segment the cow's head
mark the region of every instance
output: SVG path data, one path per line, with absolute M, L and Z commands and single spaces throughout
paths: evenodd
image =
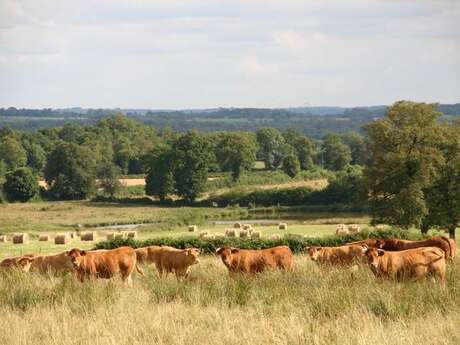
M 322 250 L 322 247 L 319 247 L 314 246 L 310 247 L 306 247 L 305 250 L 309 255 L 312 261 L 317 261 L 319 255 Z
M 223 262 L 227 267 L 231 265 L 232 258 L 233 254 L 237 253 L 239 250 L 239 249 L 231 247 L 221 247 L 216 250 L 216 254 L 220 256 Z
M 83 257 L 86 255 L 86 251 L 78 249 L 79 248 L 74 248 L 66 253 L 67 255 L 70 259 L 74 267 L 74 268 L 78 269 L 80 266 L 82 258 Z
M 200 262 L 199 257 L 201 253 L 199 248 L 188 248 L 184 250 L 187 257 L 192 265 L 194 264 L 198 264 Z
M 29 271 L 31 267 L 32 261 L 33 263 L 33 258 L 26 256 L 18 260 L 18 265 L 23 272 L 29 272 Z
M 377 248 L 369 248 L 368 246 L 364 245 L 362 247 L 362 253 L 366 256 L 368 263 L 373 271 L 374 271 L 378 268 L 380 259 L 385 253 L 385 251 L 381 249 Z

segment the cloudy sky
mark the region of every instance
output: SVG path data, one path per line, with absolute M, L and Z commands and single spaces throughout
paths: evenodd
M 0 107 L 68 107 L 195 108 L 224 106 L 277 107 L 315 105 L 333 105 L 346 106 L 388 104 L 400 99 L 449 103 L 460 101 L 460 0 L 184 0 L 77 0 L 0 0 Z

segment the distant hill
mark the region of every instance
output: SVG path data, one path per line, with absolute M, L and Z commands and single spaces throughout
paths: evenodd
M 384 116 L 388 106 L 376 106 L 347 108 L 341 107 L 301 107 L 274 109 L 254 108 L 222 108 L 175 110 L 135 109 L 91 109 L 79 108 L 53 109 L 18 109 L 14 108 L 0 109 L 0 128 L 6 127 L 24 130 L 31 130 L 50 127 L 61 126 L 67 123 L 92 124 L 101 118 L 121 112 L 132 118 L 160 129 L 168 127 L 180 131 L 195 129 L 205 131 L 254 131 L 262 127 L 272 127 L 280 129 L 294 128 L 314 138 L 322 137 L 326 132 L 335 132 L 360 131 L 364 124 Z M 449 118 L 460 115 L 460 103 L 455 104 L 440 104 L 438 110 Z

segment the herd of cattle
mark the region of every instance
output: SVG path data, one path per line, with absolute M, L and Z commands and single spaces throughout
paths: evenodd
M 200 262 L 200 250 L 196 248 L 178 249 L 167 246 L 149 246 L 141 248 L 122 247 L 111 250 L 86 250 L 75 249 L 57 254 L 47 255 L 32 254 L 4 259 L 0 264 L 0 268 L 18 268 L 25 272 L 32 270 L 46 272 L 51 271 L 71 272 L 80 280 L 100 278 L 111 278 L 119 274 L 124 282 L 131 285 L 131 275 L 135 268 L 143 276 L 141 265 L 154 264 L 161 278 L 169 273 L 174 273 L 178 279 L 187 277 L 192 266 Z M 396 239 L 370 239 L 351 243 L 337 247 L 310 247 L 304 248 L 311 259 L 322 266 L 350 266 L 360 261 L 368 264 L 373 273 L 377 276 L 400 280 L 407 278 L 417 280 L 430 275 L 439 277 L 441 285 L 445 286 L 446 262 L 456 257 L 456 241 L 442 236 L 437 236 L 423 241 L 412 241 Z M 218 248 L 215 254 L 221 257 L 223 263 L 231 273 L 239 273 L 252 274 L 261 272 L 267 269 L 279 269 L 291 271 L 295 268 L 292 251 L 286 246 L 278 246 L 261 250 L 250 250 L 227 247 Z

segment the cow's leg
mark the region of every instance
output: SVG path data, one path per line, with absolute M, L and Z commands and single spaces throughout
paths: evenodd
M 126 282 L 129 287 L 132 287 L 133 285 L 133 283 L 132 279 L 131 274 L 127 277 Z

